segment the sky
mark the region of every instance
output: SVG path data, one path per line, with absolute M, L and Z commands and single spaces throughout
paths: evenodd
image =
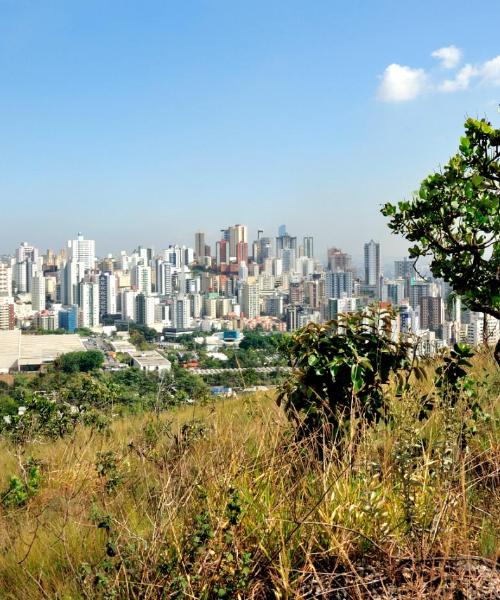
M 44 249 L 61 247 L 79 231 L 96 242 L 99 256 L 143 244 L 160 249 L 174 243 L 194 244 L 194 232 L 202 229 L 213 244 L 222 228 L 238 223 L 248 224 L 251 240 L 259 228 L 272 237 L 283 222 L 292 236 L 314 235 L 316 255 L 321 259 L 328 246 L 337 246 L 359 258 L 364 242 L 372 238 L 381 243 L 382 262 L 404 254 L 408 243 L 392 235 L 379 211 L 382 204 L 408 198 L 424 177 L 438 168 L 456 151 L 466 116 L 486 117 L 500 128 L 500 49 L 498 0 L 484 0 L 479 4 L 456 0 L 410 2 L 398 0 L 261 1 L 75 0 L 0 0 L 0 253 L 11 253 L 22 240 Z

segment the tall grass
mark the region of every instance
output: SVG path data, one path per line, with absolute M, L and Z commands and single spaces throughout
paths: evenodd
M 491 418 L 481 421 L 463 444 L 463 432 L 469 418 L 466 399 L 452 411 L 438 405 L 424 422 L 418 419 L 421 395 L 432 391 L 432 379 L 415 382 L 412 392 L 391 401 L 389 422 L 371 426 L 351 422 L 351 432 L 323 455 L 321 463 L 307 443 L 297 443 L 287 421 L 270 393 L 175 410 L 168 414 L 132 416 L 115 421 L 108 436 L 81 426 L 72 436 L 52 442 L 15 447 L 5 441 L 0 444 L 0 493 L 8 488 L 11 475 L 24 479 L 23 467 L 29 456 L 39 461 L 42 477 L 40 488 L 25 504 L 0 508 L 0 598 L 22 600 L 48 598 L 305 598 L 322 592 L 322 573 L 352 573 L 351 597 L 370 597 L 359 571 L 360 561 L 379 561 L 388 572 L 404 563 L 416 567 L 431 558 L 478 556 L 494 561 L 498 554 L 498 524 L 500 520 L 498 410 L 500 379 L 497 369 L 487 356 L 478 356 L 473 368 L 481 404 Z

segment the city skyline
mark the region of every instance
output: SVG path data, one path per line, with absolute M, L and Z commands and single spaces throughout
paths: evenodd
M 408 197 L 423 178 L 454 154 L 466 115 L 485 116 L 498 123 L 500 63 L 494 15 L 500 13 L 496 1 L 482 3 L 489 19 L 463 20 L 464 1 L 423 2 L 405 7 L 388 0 L 374 4 L 316 3 L 312 6 L 293 1 L 280 6 L 262 2 L 176 5 L 153 1 L 145 8 L 125 3 L 0 3 L 0 23 L 0 145 L 3 212 L 0 227 L 0 252 L 19 244 L 19 233 L 40 247 L 63 244 L 66 234 L 78 228 L 97 241 L 104 255 L 125 246 L 130 239 L 158 246 L 190 239 L 193 228 L 216 232 L 222 222 L 245 222 L 251 231 L 274 229 L 274 223 L 286 221 L 291 231 L 308 230 L 315 236 L 316 254 L 322 254 L 330 244 L 359 249 L 370 236 L 381 242 L 387 256 L 403 255 L 407 244 L 389 232 L 379 206 Z
M 135 243 L 131 242 L 125 247 L 116 248 L 109 252 L 100 252 L 100 240 L 95 240 L 79 231 L 75 234 L 75 240 L 68 240 L 66 235 L 66 242 L 61 245 L 50 244 L 44 247 L 31 242 L 31 240 L 21 240 L 17 242 L 15 251 L 11 248 L 3 252 L 0 247 L 0 257 L 11 257 L 18 253 L 25 246 L 36 251 L 41 256 L 49 252 L 56 252 L 67 251 L 69 256 L 73 256 L 75 252 L 70 244 L 76 245 L 80 237 L 85 243 L 92 242 L 91 256 L 96 260 L 104 260 L 109 257 L 118 257 L 120 252 L 133 252 L 141 248 L 151 249 L 157 255 L 171 247 L 178 246 L 192 249 L 195 257 L 199 257 L 197 250 L 197 240 L 199 235 L 203 236 L 203 245 L 210 248 L 211 256 L 215 259 L 217 252 L 217 247 L 223 231 L 229 231 L 230 227 L 218 229 L 213 235 L 200 229 L 193 230 L 191 239 L 181 240 L 180 243 L 169 242 L 157 245 L 144 243 Z M 325 249 L 316 250 L 316 239 L 313 233 L 287 232 L 299 241 L 305 255 L 313 259 L 320 264 L 328 267 L 331 250 L 337 250 L 354 262 L 354 266 L 362 270 L 365 264 L 366 241 L 353 251 L 347 246 L 341 249 L 333 243 L 328 244 Z M 248 232 L 248 227 L 243 224 L 235 227 L 243 227 L 247 230 L 248 248 L 257 240 L 259 235 L 271 238 L 274 242 L 281 235 L 282 229 L 285 225 L 276 226 L 274 233 L 257 229 L 254 236 Z M 393 255 L 388 255 L 382 251 L 379 260 L 381 269 L 397 260 L 407 256 L 407 252 Z M 312 246 L 312 257 L 308 253 L 308 244 Z M 380 247 L 381 243 L 372 239 L 371 242 L 375 243 Z M 359 274 L 364 278 L 364 272 Z M 87 257 L 88 249 L 85 254 Z

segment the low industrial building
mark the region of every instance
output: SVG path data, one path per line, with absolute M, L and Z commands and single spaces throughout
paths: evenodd
M 154 372 L 170 371 L 171 367 L 170 361 L 168 360 L 155 350 L 151 351 L 129 351 L 128 353 L 132 360 L 133 366 L 143 371 Z
M 86 350 L 79 335 L 67 334 L 36 335 L 22 334 L 20 329 L 14 330 L 0 331 L 0 373 L 10 373 L 20 371 L 37 371 L 44 365 L 51 363 L 59 356 L 65 353 Z

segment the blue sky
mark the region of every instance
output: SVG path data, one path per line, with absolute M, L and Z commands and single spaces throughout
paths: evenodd
M 314 234 L 319 256 L 329 244 L 338 246 L 360 256 L 363 242 L 373 237 L 382 243 L 382 254 L 388 259 L 405 252 L 406 243 L 390 235 L 379 212 L 380 204 L 408 196 L 421 179 L 455 152 L 465 116 L 486 116 L 500 127 L 500 65 L 493 60 L 500 55 L 499 0 L 472 5 L 462 0 L 433 2 L 379 1 L 280 2 L 204 1 L 48 1 L 0 0 L 0 252 L 10 252 L 22 239 L 43 247 L 60 247 L 78 231 L 96 240 L 99 255 L 148 243 L 158 248 L 177 242 L 193 243 L 194 230 L 203 229 L 214 242 L 220 228 L 235 223 L 247 223 L 252 238 L 258 227 L 273 235 L 281 222 L 295 235 Z M 456 47 L 433 57 L 433 51 Z

